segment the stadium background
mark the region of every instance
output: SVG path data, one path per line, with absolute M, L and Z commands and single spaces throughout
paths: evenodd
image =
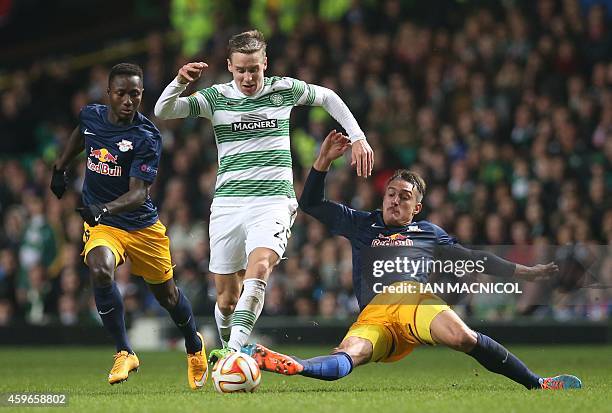
M 485 1 L 338 0 L 305 2 L 294 0 L 213 2 L 190 0 L 161 1 L 22 1 L 0 0 L 0 330 L 0 342 L 9 343 L 56 338 L 64 331 L 71 331 L 70 342 L 108 342 L 94 306 L 87 269 L 81 259 L 82 220 L 74 210 L 79 204 L 85 157 L 74 164 L 69 174 L 71 191 L 59 202 L 48 189 L 51 164 L 77 122 L 79 108 L 90 102 L 105 102 L 108 68 L 120 61 L 138 62 L 144 69 L 145 96 L 141 108 L 161 129 L 165 144 L 159 176 L 151 191 L 171 240 L 176 279 L 213 337 L 214 284 L 208 274 L 207 224 L 215 179 L 217 158 L 211 124 L 205 119 L 163 121 L 154 117 L 152 105 L 183 63 L 200 59 L 210 64 L 197 88 L 228 81 L 225 46 L 230 35 L 255 26 L 265 32 L 268 43 L 268 75 L 287 75 L 331 88 L 343 98 L 360 123 L 377 156 L 373 178 L 359 180 L 345 161 L 335 165 L 327 183 L 327 196 L 362 210 L 376 208 L 387 177 L 399 166 L 420 171 L 429 185 L 421 217 L 440 225 L 466 245 L 561 245 L 573 242 L 606 246 L 612 242 L 612 2 L 591 0 Z M 329 237 L 322 225 L 299 213 L 285 260 L 272 274 L 260 323 L 270 334 L 297 340 L 306 334 L 326 342 L 325 326 L 331 326 L 330 342 L 347 327 L 358 311 L 351 285 L 351 249 L 346 239 Z M 612 298 L 608 290 L 583 295 L 579 306 L 565 305 L 562 291 L 555 292 L 552 306 L 536 307 L 511 299 L 472 298 L 456 308 L 472 322 L 493 326 L 503 324 L 526 325 L 525 340 L 533 323 L 552 325 L 544 337 L 560 334 L 561 326 L 577 326 L 574 339 L 591 326 L 598 328 L 594 341 L 611 341 Z M 320 108 L 295 108 L 292 119 L 292 145 L 296 191 L 298 195 L 323 136 L 336 125 Z M 139 278 L 131 277 L 128 264 L 116 272 L 116 280 L 123 295 L 129 325 L 145 332 L 169 321 Z M 603 263 L 608 285 L 612 284 L 612 256 Z M 528 254 L 513 257 L 526 265 L 536 258 Z

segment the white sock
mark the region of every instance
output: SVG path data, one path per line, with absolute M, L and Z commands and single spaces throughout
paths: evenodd
M 217 303 L 214 311 L 215 319 L 220 339 L 223 347 L 226 347 L 231 333 L 231 324 L 232 314 L 225 316 L 220 310 Z
M 241 347 L 247 344 L 249 338 L 256 321 L 261 313 L 264 303 L 266 282 L 263 280 L 253 278 L 249 279 L 245 279 L 243 283 L 243 291 L 236 306 L 231 322 L 231 335 L 227 346 L 236 351 L 240 351 Z

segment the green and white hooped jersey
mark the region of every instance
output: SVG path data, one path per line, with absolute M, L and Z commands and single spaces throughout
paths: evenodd
M 290 147 L 290 112 L 295 105 L 320 105 L 313 87 L 302 81 L 286 77 L 265 77 L 263 89 L 254 96 L 246 96 L 238 90 L 233 81 L 225 84 L 214 85 L 199 91 L 188 97 L 190 117 L 205 117 L 212 121 L 218 152 L 218 170 L 213 205 L 239 205 L 278 200 L 295 200 Z

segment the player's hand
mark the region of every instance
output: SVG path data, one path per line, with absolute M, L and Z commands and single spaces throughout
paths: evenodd
M 184 65 L 180 68 L 178 72 L 177 79 L 179 83 L 186 84 L 194 81 L 200 78 L 202 73 L 204 69 L 208 67 L 207 63 L 201 62 L 192 62 Z
M 365 139 L 362 139 L 357 141 L 352 144 L 352 155 L 351 166 L 356 166 L 357 175 L 366 178 L 370 176 L 373 168 L 374 158 L 373 151 L 368 143 Z
M 85 207 L 76 208 L 76 210 L 81 216 L 86 223 L 91 227 L 98 225 L 103 216 L 108 215 L 108 209 L 102 204 L 93 204 Z
M 332 162 L 342 156 L 350 147 L 350 139 L 341 133 L 333 129 L 326 137 L 321 145 L 319 153 L 314 165 L 314 168 L 321 171 L 328 170 Z
M 53 167 L 53 172 L 50 187 L 51 190 L 58 199 L 61 199 L 67 188 L 68 181 L 66 171 L 62 169 L 57 169 L 55 165 Z
M 524 280 L 531 281 L 548 278 L 558 273 L 559 269 L 557 265 L 553 262 L 546 264 L 538 264 L 534 266 L 528 267 L 524 267 L 517 276 Z
M 320 152 L 320 156 L 331 162 L 339 158 L 350 148 L 351 144 L 350 139 L 341 133 L 336 131 L 337 130 L 332 130 L 326 137 L 323 142 L 321 146 Z

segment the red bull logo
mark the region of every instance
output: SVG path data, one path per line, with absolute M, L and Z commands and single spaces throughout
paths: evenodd
M 87 168 L 92 171 L 98 173 L 102 175 L 115 176 L 121 176 L 121 166 L 116 164 L 118 163 L 118 156 L 111 154 L 106 148 L 96 149 L 90 147 L 90 153 L 87 159 Z M 94 158 L 98 160 L 98 163 L 94 163 L 91 158 Z M 111 168 L 110 164 L 117 165 L 117 166 Z
M 118 157 L 114 155 L 113 155 L 105 148 L 98 149 L 94 149 L 90 147 L 90 157 L 93 157 L 104 163 L 108 162 L 110 163 L 117 164 Z
M 397 234 L 392 234 L 387 236 L 379 233 L 378 238 L 373 240 L 371 245 L 372 247 L 387 246 L 413 246 L 413 241 L 409 237 L 404 235 L 400 233 L 395 233 Z

